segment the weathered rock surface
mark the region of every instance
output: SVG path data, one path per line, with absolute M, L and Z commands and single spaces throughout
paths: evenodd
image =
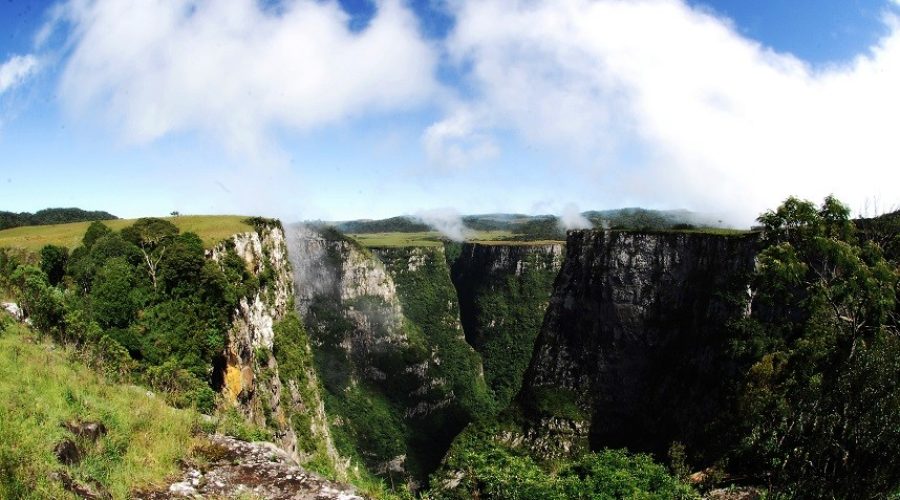
M 569 233 L 566 261 L 556 281 L 555 288 L 518 401 L 539 430 L 543 419 L 554 414 L 583 422 L 584 436 L 591 448 L 626 446 L 630 449 L 664 453 L 672 441 L 679 440 L 688 444 L 712 441 L 716 437 L 703 434 L 722 401 L 719 392 L 728 372 L 725 331 L 727 322 L 744 314 L 740 296 L 747 293 L 747 276 L 754 266 L 755 237 L 678 233 L 637 233 L 610 231 L 577 231 Z
M 346 463 L 339 455 L 333 443 L 318 385 L 318 378 L 312 365 L 308 366 L 302 381 L 283 380 L 273 350 L 275 339 L 274 325 L 289 313 L 293 304 L 293 274 L 287 252 L 285 233 L 279 223 L 273 223 L 258 227 L 256 231 L 234 235 L 230 241 L 219 245 L 210 252 L 210 258 L 219 262 L 232 249 L 246 264 L 251 273 L 262 281 L 259 290 L 251 297 L 242 297 L 232 316 L 232 327 L 228 333 L 227 344 L 221 374 L 223 395 L 249 420 L 259 426 L 273 430 L 277 444 L 290 453 L 300 464 L 313 459 L 315 450 L 324 449 L 329 462 L 340 475 L 345 472 Z M 302 413 L 308 429 L 298 430 L 312 438 L 312 444 L 306 439 L 307 450 L 298 439 L 298 431 L 292 426 L 292 414 Z M 297 387 L 298 382 L 309 387 Z
M 209 442 L 198 451 L 205 458 L 204 465 L 189 465 L 178 480 L 159 490 L 138 492 L 134 495 L 134 499 L 153 500 L 186 498 L 199 499 L 223 499 L 227 498 L 303 500 L 363 500 L 351 487 L 329 481 L 303 469 L 283 450 L 271 443 L 254 442 L 250 443 L 219 435 L 209 437 Z
M 370 470 L 397 477 L 400 481 L 422 476 L 434 468 L 454 435 L 466 424 L 472 408 L 464 408 L 462 401 L 472 401 L 473 380 L 481 376 L 477 356 L 465 342 L 443 248 L 368 249 L 336 232 L 302 225 L 288 227 L 289 256 L 293 267 L 297 311 L 302 315 L 311 339 L 319 375 L 331 397 L 332 424 L 349 437 Z M 448 375 L 450 365 L 458 368 L 453 376 Z M 459 372 L 470 378 L 461 383 Z

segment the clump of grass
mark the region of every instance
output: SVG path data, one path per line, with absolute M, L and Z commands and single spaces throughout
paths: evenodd
M 63 469 L 76 480 L 87 484 L 98 483 L 115 498 L 128 498 L 133 490 L 157 486 L 179 470 L 178 463 L 188 454 L 194 440 L 193 430 L 198 427 L 199 415 L 192 411 L 171 409 L 161 398 L 148 395 L 146 390 L 130 385 L 115 384 L 77 361 L 71 351 L 37 340 L 24 326 L 7 323 L 0 337 L 0 498 L 71 498 L 52 474 Z M 54 445 L 66 438 L 74 438 L 60 424 L 66 420 L 101 421 L 108 429 L 108 433 L 93 443 L 78 439 L 85 456 L 81 462 L 70 467 L 60 465 L 53 453 Z

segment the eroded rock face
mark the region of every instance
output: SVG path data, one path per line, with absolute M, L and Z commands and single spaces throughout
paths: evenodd
M 464 243 L 452 266 L 451 276 L 458 295 L 461 320 L 467 341 L 481 356 L 487 382 L 494 393 L 494 397 L 499 408 L 505 407 L 519 390 L 524 372 L 531 358 L 534 346 L 553 288 L 553 282 L 561 267 L 564 257 L 564 245 L 560 243 L 492 244 Z
M 150 500 L 185 498 L 242 498 L 308 500 L 363 500 L 350 486 L 332 482 L 303 469 L 284 451 L 271 443 L 260 442 L 248 443 L 227 436 L 213 435 L 199 450 L 206 462 L 201 466 L 188 466 L 178 480 L 160 490 L 139 492 L 134 495 L 135 499 Z
M 476 353 L 466 344 L 459 321 L 458 305 L 442 248 L 367 249 L 335 232 L 303 226 L 288 227 L 289 254 L 293 267 L 297 311 L 303 316 L 315 353 L 316 364 L 325 389 L 331 394 L 332 425 L 348 436 L 370 470 L 394 477 L 399 481 L 421 479 L 436 466 L 451 439 L 470 419 L 474 385 L 481 373 Z M 449 374 L 451 365 L 460 368 L 466 379 Z
M 746 295 L 747 278 L 755 263 L 755 237 L 673 233 L 639 233 L 600 231 L 574 231 L 568 236 L 566 261 L 556 281 L 555 288 L 518 401 L 532 420 L 534 429 L 554 433 L 540 422 L 548 416 L 559 416 L 584 423 L 582 437 L 569 435 L 566 439 L 586 440 L 591 448 L 627 446 L 631 449 L 664 452 L 674 439 L 696 444 L 715 439 L 704 435 L 706 425 L 719 409 L 719 393 L 730 369 L 726 360 L 726 324 L 746 312 L 739 296 Z
M 283 380 L 273 350 L 275 342 L 275 324 L 284 318 L 293 305 L 293 274 L 288 257 L 284 231 L 279 224 L 273 223 L 251 232 L 233 235 L 229 243 L 220 244 L 209 253 L 211 259 L 219 262 L 230 248 L 242 258 L 248 268 L 262 283 L 258 291 L 251 297 L 242 297 L 232 316 L 232 326 L 229 332 L 222 370 L 222 393 L 245 417 L 259 426 L 273 430 L 278 444 L 302 464 L 312 459 L 314 450 L 325 450 L 328 460 L 340 475 L 344 474 L 346 464 L 334 447 L 318 386 L 317 376 L 311 364 L 306 368 L 302 381 Z M 298 430 L 292 425 L 293 415 L 300 413 L 304 416 L 303 420 L 310 429 L 298 429 L 303 435 L 310 436 L 314 442 L 298 443 Z M 297 387 L 298 382 L 308 387 Z

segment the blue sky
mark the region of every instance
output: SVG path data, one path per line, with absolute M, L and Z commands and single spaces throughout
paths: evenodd
M 584 210 L 632 206 L 691 209 L 741 227 L 791 193 L 818 200 L 834 192 L 858 212 L 889 209 L 900 203 L 900 158 L 893 132 L 900 128 L 900 5 L 896 0 L 745 1 L 616 0 L 369 0 L 257 2 L 253 0 L 163 2 L 108 0 L 34 1 L 0 0 L 0 210 L 32 211 L 51 206 L 77 206 L 131 216 L 183 213 L 259 213 L 288 219 L 381 217 L 432 211 L 558 213 L 574 205 Z

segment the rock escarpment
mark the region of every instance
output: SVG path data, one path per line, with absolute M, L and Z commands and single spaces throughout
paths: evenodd
M 310 334 L 319 375 L 327 393 L 326 403 L 340 451 L 358 458 L 374 472 L 400 480 L 421 479 L 436 466 L 453 437 L 489 401 L 476 354 L 466 343 L 459 323 L 458 308 L 442 247 L 369 250 L 333 231 L 297 226 L 289 228 L 290 257 L 294 268 L 296 305 Z
M 742 315 L 747 289 L 747 276 L 754 266 L 755 236 L 728 236 L 682 233 L 637 233 L 610 231 L 576 231 L 569 234 L 566 259 L 557 281 L 517 403 L 529 423 L 523 435 L 507 435 L 509 441 L 523 442 L 543 453 L 563 453 L 572 448 L 623 447 L 662 453 L 675 440 L 703 449 L 714 437 L 705 432 L 721 407 L 723 386 L 732 369 L 727 362 L 727 324 Z
M 504 408 L 520 388 L 524 372 L 531 358 L 534 342 L 539 332 L 552 291 L 554 281 L 564 259 L 564 245 L 560 243 L 532 244 L 491 244 L 463 243 L 459 249 L 459 255 L 453 260 L 451 276 L 459 299 L 461 319 L 468 343 L 480 354 L 483 363 L 486 381 L 491 389 L 498 408 Z
M 237 234 L 210 251 L 210 258 L 221 264 L 229 257 L 238 256 L 259 285 L 241 298 L 232 315 L 232 326 L 228 333 L 222 366 L 218 367 L 222 392 L 226 401 L 233 405 L 244 417 L 259 426 L 273 431 L 276 443 L 301 464 L 316 462 L 318 466 L 333 470 L 339 477 L 344 475 L 345 464 L 338 454 L 332 440 L 319 389 L 318 378 L 311 360 L 310 346 L 303 342 L 291 344 L 292 358 L 308 361 L 292 367 L 289 376 L 283 375 L 284 367 L 280 370 L 277 352 L 279 325 L 292 311 L 294 304 L 292 271 L 288 258 L 284 232 L 279 222 L 259 223 L 255 232 Z

